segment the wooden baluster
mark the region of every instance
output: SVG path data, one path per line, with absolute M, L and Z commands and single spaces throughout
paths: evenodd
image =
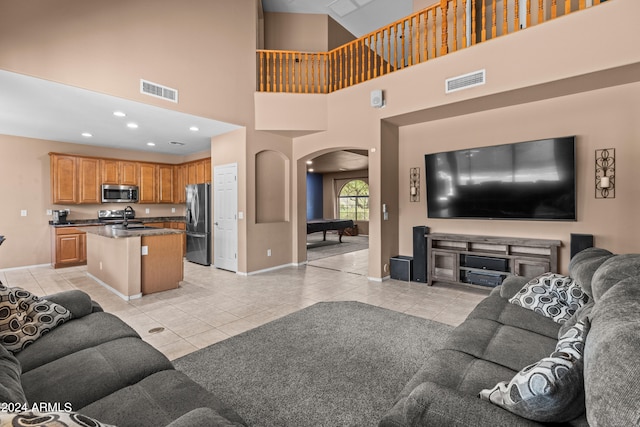
M 565 0 L 565 9 L 564 13 L 565 15 L 571 13 L 571 0 Z
M 519 1 L 517 0 L 513 3 L 515 4 L 514 11 L 514 32 L 517 32 L 520 28 L 520 20 L 519 16 L 520 12 L 519 7 Z
M 426 11 L 423 15 L 423 49 L 422 60 L 423 62 L 428 60 L 428 11 Z
M 305 52 L 304 55 L 303 63 L 304 75 L 304 90 L 303 88 L 304 93 L 308 93 L 308 69 L 309 71 L 308 53 Z
M 272 79 L 272 91 L 277 91 L 277 53 L 273 51 L 273 59 L 272 57 L 273 65 L 273 73 L 271 77 Z
M 388 55 L 387 66 L 387 73 L 391 73 L 391 65 L 392 61 L 391 54 L 391 27 L 387 27 L 387 51 Z
M 497 1 L 494 0 L 492 3 L 492 30 L 491 35 L 492 33 L 492 38 L 495 38 L 497 34 Z
M 463 0 L 463 6 L 462 27 L 462 46 L 461 48 L 463 49 L 467 47 L 467 22 L 466 24 L 467 18 L 467 0 Z
M 354 48 L 354 44 L 350 42 L 349 49 L 349 78 L 348 85 L 351 86 L 354 84 L 354 73 L 355 75 L 354 64 L 355 57 Z
M 284 65 L 285 81 L 285 92 L 289 93 L 289 52 L 285 52 L 284 55 L 284 59 L 285 67 Z
M 364 82 L 365 80 L 365 66 L 364 68 L 365 60 L 365 53 L 366 45 L 364 39 L 361 39 L 360 44 L 361 55 L 360 56 L 361 60 L 360 61 L 360 82 Z
M 370 35 L 367 37 L 367 47 L 366 66 L 366 70 L 367 80 L 371 80 L 372 78 L 372 73 L 373 61 L 371 61 L 375 59 L 374 53 L 372 50 L 372 45 L 373 37 L 374 36 Z
M 502 34 L 500 35 L 507 35 L 508 33 L 508 1 L 503 1 L 503 15 L 502 30 Z M 519 2 L 517 1 L 519 0 L 514 0 L 515 3 Z M 496 3 L 495 1 L 494 4 Z
M 486 0 L 481 0 L 482 2 L 482 9 L 481 14 L 482 14 L 481 18 L 482 22 L 481 37 L 481 42 L 487 41 L 486 40 Z
M 409 54 L 408 57 L 408 66 L 414 65 L 413 64 L 413 16 L 408 22 L 408 35 L 404 30 L 403 28 L 403 33 L 407 37 L 408 49 Z M 404 28 L 404 23 L 403 26 Z
M 526 26 L 527 28 L 531 26 L 531 0 L 527 0 L 526 5 L 527 9 L 526 14 Z
M 263 53 L 262 51 L 258 51 L 258 57 L 259 65 L 258 63 L 259 77 L 259 85 L 258 83 L 259 92 L 263 92 L 264 87 L 263 82 L 263 67 L 262 63 L 263 59 Z
M 437 8 L 433 8 L 432 11 L 432 18 L 433 16 L 432 25 L 432 42 L 431 46 L 432 50 L 432 54 L 431 57 L 434 58 L 436 57 L 437 49 L 436 47 L 437 43 L 437 35 L 436 31 L 437 23 Z
M 551 3 L 551 19 L 553 19 L 557 17 L 557 0 L 552 0 Z
M 457 26 L 458 19 L 457 16 L 457 12 L 458 0 L 453 0 L 453 38 L 452 43 L 453 41 L 452 52 L 458 51 L 457 50 L 457 33 L 458 35 Z
M 397 70 L 398 68 L 398 33 L 397 24 L 394 24 L 393 27 L 393 61 L 392 65 L 393 71 Z
M 586 1 L 584 0 L 579 0 L 579 10 L 582 10 L 586 8 Z
M 471 22 L 471 44 L 474 45 L 476 44 L 476 0 L 470 0 L 472 1 L 471 6 L 471 17 L 472 15 Z
M 537 24 L 544 22 L 544 8 L 543 1 L 545 0 L 538 0 L 538 20 Z
M 442 20 L 441 27 L 442 25 L 441 43 L 440 56 L 448 54 L 448 0 L 442 0 L 440 5 L 442 13 Z

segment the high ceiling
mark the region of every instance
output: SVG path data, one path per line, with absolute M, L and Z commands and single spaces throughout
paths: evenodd
M 74 143 L 178 155 L 186 155 L 209 150 L 211 137 L 236 129 L 236 125 L 182 113 L 83 89 L 6 71 L 0 69 L 0 134 L 4 134 Z M 264 11 L 327 14 L 356 36 L 361 36 L 411 13 L 414 0 L 263 0 Z M 362 169 L 362 162 L 367 156 L 344 152 L 335 156 L 335 171 L 344 170 Z M 114 117 L 116 110 L 125 113 L 126 117 Z M 133 122 L 139 126 L 135 130 L 126 126 Z M 197 131 L 189 130 L 195 126 Z M 90 137 L 81 134 L 90 133 Z

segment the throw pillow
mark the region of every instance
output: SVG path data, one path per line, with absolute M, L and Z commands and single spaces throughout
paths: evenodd
M 581 307 L 587 303 L 589 299 L 580 286 L 572 278 L 554 273 L 546 273 L 529 281 L 509 302 L 516 304 L 550 318 L 558 323 L 563 323 L 575 313 L 577 309 Z
M 9 422 L 11 426 L 27 426 L 50 427 L 113 427 L 113 426 L 101 423 L 94 419 L 78 413 L 72 412 L 52 412 L 48 413 L 34 412 L 29 411 L 14 414 Z
M 0 344 L 13 353 L 17 353 L 54 328 L 71 318 L 71 313 L 65 308 L 53 302 L 41 299 L 27 291 L 20 288 L 10 288 L 0 284 Z
M 555 351 L 548 357 L 542 359 L 538 362 L 526 367 L 519 372 L 508 382 L 500 382 L 494 388 L 482 390 L 479 395 L 481 399 L 489 401 L 509 411 L 525 418 L 540 422 L 566 422 L 579 416 L 585 411 L 584 394 L 583 367 L 584 342 L 589 328 L 588 320 L 583 319 L 567 331 L 557 343 Z

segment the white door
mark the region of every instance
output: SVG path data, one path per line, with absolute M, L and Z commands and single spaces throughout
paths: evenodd
M 238 237 L 237 228 L 237 164 L 232 164 L 224 165 L 214 167 L 214 219 L 213 223 L 214 245 L 214 267 L 236 272 L 237 268 Z

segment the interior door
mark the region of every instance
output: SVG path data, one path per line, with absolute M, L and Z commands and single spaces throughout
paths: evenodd
M 237 180 L 237 163 L 225 165 L 214 167 L 214 217 L 213 228 L 214 250 L 214 267 L 236 272 L 237 268 L 238 237 L 237 228 L 237 193 L 238 189 Z

